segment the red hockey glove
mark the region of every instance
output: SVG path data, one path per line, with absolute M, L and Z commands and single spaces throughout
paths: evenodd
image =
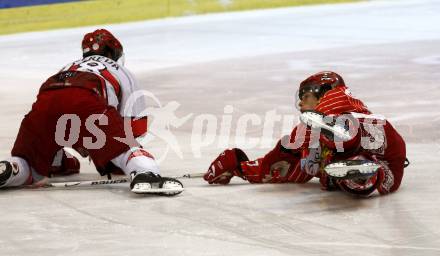
M 228 184 L 233 176 L 243 177 L 240 165 L 240 162 L 249 160 L 245 153 L 241 149 L 235 148 L 226 150 L 219 155 L 211 164 L 208 170 L 203 178 L 210 184 L 221 184 L 225 185 Z

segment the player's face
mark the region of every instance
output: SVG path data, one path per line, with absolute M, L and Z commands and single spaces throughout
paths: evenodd
M 303 112 L 307 110 L 314 110 L 318 104 L 319 102 L 319 101 L 312 92 L 306 92 L 302 97 L 300 102 L 299 103 L 300 111 Z

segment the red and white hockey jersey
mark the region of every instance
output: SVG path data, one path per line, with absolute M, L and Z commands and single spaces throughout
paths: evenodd
M 108 105 L 112 106 L 118 110 L 122 117 L 127 118 L 131 118 L 131 125 L 135 137 L 145 134 L 147 129 L 147 119 L 146 108 L 147 106 L 145 98 L 139 90 L 137 83 L 132 74 L 124 67 L 113 60 L 103 56 L 94 55 L 76 61 L 65 66 L 58 74 L 65 72 L 74 71 L 91 73 L 97 76 L 101 82 L 102 87 L 96 87 L 96 83 L 90 83 L 90 88 L 107 100 Z M 80 86 L 88 86 L 88 82 L 82 82 Z
M 383 163 L 384 169 L 378 185 L 378 191 L 383 194 L 397 190 L 401 183 L 406 155 L 405 142 L 391 124 L 382 117 L 372 114 L 360 100 L 353 97 L 346 86 L 339 86 L 327 92 L 321 99 L 315 110 L 329 116 L 338 116 L 344 114 L 350 114 L 360 122 L 359 132 L 352 140 L 344 142 L 343 146 L 346 151 L 333 156 L 321 151 L 321 146 L 317 149 L 309 149 L 309 144 L 312 140 L 310 130 L 303 133 L 299 131 L 308 129 L 301 123 L 294 128 L 290 136 L 290 141 L 293 145 L 298 136 L 303 136 L 295 149 L 290 150 L 283 147 L 280 140 L 274 149 L 263 157 L 253 161 L 241 161 L 241 167 L 243 175 L 248 181 L 255 183 L 269 182 L 276 183 L 290 182 L 299 183 L 304 183 L 315 177 L 319 178 L 323 188 L 327 189 L 327 180 L 320 171 L 322 158 L 329 157 L 328 161 L 347 159 L 354 156 L 363 155 L 370 159 Z M 381 147 L 370 149 L 362 147 L 362 137 L 369 138 L 371 134 L 366 126 L 379 123 L 383 125 L 384 139 Z M 335 150 L 335 144 L 321 135 L 319 139 L 320 144 L 324 145 L 332 151 Z

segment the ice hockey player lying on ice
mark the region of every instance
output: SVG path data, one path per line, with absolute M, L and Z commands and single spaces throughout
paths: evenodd
M 100 29 L 85 35 L 82 42 L 83 58 L 67 65 L 43 83 L 31 111 L 24 117 L 9 160 L 0 162 L 0 187 L 11 187 L 25 185 L 43 186 L 51 175 L 65 175 L 79 172 L 79 161 L 63 150 L 63 146 L 69 146 L 84 156 L 90 156 L 101 175 L 113 170 L 121 170 L 131 178 L 130 189 L 136 193 L 147 193 L 153 189 L 182 187 L 181 183 L 175 179 L 160 177 L 159 169 L 153 157 L 139 145 L 135 138 L 145 134 L 147 129 L 147 117 L 140 115 L 147 105 L 142 97 L 131 97 L 138 89 L 134 78 L 123 65 L 123 46 L 108 30 Z M 70 145 L 63 144 L 68 141 L 72 141 Z M 125 141 L 117 140 L 122 137 Z
M 298 91 L 298 106 L 301 112 L 300 124 L 295 127 L 290 135 L 280 140 L 272 151 L 255 161 L 249 161 L 245 153 L 237 148 L 225 150 L 213 161 L 203 178 L 211 184 L 228 184 L 233 176 L 238 176 L 252 183 L 305 183 L 315 177 L 319 179 L 322 189 L 327 190 L 340 189 L 352 194 L 366 196 L 377 190 L 381 195 L 396 191 L 401 184 L 406 158 L 405 142 L 389 122 L 382 117 L 373 115 L 362 102 L 351 95 L 341 76 L 333 72 L 321 72 L 311 76 L 302 82 Z

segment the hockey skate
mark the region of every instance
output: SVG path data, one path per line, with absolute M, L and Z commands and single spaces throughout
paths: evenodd
M 328 176 L 336 180 L 347 179 L 358 179 L 367 178 L 372 176 L 377 173 L 377 172 L 380 167 L 377 163 L 367 160 L 344 160 L 342 161 L 334 162 L 326 166 L 324 169 Z
M 11 176 L 12 174 L 12 170 L 13 168 L 11 164 L 7 161 L 1 161 L 0 164 L 0 187 L 4 185 L 8 180 Z
M 158 174 L 151 172 L 131 172 L 131 182 L 130 187 L 131 191 L 137 194 L 156 194 L 168 196 L 173 196 L 181 193 L 184 189 L 182 183 L 176 179 L 171 178 L 167 177 L 162 177 Z

